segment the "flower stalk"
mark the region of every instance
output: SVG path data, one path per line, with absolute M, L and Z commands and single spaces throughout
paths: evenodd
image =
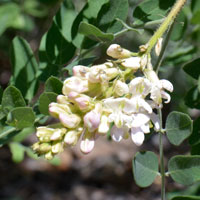
M 186 2 L 188 0 L 178 0 L 175 4 L 171 10 L 168 15 L 160 26 L 148 42 L 145 46 L 148 48 L 146 49 L 145 53 L 148 54 L 150 53 L 152 48 L 154 47 L 157 42 L 158 39 L 163 36 L 163 35 L 168 28 L 174 21 L 174 20 Z

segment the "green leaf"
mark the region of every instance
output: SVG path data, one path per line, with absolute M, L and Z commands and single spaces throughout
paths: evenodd
M 100 0 L 102 1 L 96 0 L 88 0 L 88 3 L 86 8 L 84 9 L 83 14 L 86 18 L 90 19 L 91 18 L 97 18 L 98 14 L 100 10 L 103 5 L 109 2 L 109 0 Z
M 81 22 L 79 28 L 79 33 L 80 33 L 88 37 L 93 40 L 100 42 L 112 41 L 114 39 L 114 35 L 111 33 L 105 33 L 101 31 L 101 30 L 94 26 L 85 22 Z
M 3 94 L 3 90 L 0 85 L 0 102 L 1 102 Z
M 194 14 L 192 17 L 191 22 L 193 24 L 200 24 L 199 17 L 200 19 L 200 10 L 199 10 L 195 13 Z
M 40 67 L 41 73 L 39 79 L 44 82 L 51 76 L 53 75 L 54 76 L 58 76 L 59 74 L 60 66 L 52 63 L 48 58 L 46 51 L 46 39 L 47 33 L 45 33 L 42 38 L 40 44 L 39 51 L 39 55 Z
M 57 94 L 53 92 L 44 92 L 44 93 L 40 95 L 39 100 L 39 109 L 41 113 L 45 115 L 49 115 L 48 107 L 51 102 L 56 102 L 56 100 Z
M 137 152 L 135 156 L 132 163 L 134 179 L 135 179 L 137 185 L 141 187 L 146 187 L 151 185 L 155 179 L 158 174 L 158 159 L 156 155 L 152 152 L 148 151 L 144 152 Z
M 0 127 L 1 128 L 0 131 L 0 147 L 5 144 L 7 144 L 16 134 L 17 136 L 18 130 L 17 132 L 15 127 L 7 126 L 3 126 L 3 128 Z
M 13 86 L 8 86 L 10 87 L 7 87 L 3 93 L 2 102 L 2 109 L 6 114 L 11 110 L 14 108 L 18 107 L 22 107 L 26 106 L 26 104 L 23 98 L 21 93 L 17 88 Z
M 61 65 L 67 63 L 73 56 L 75 52 L 75 46 L 70 42 L 69 42 L 64 38 L 59 29 L 54 22 L 53 23 L 50 29 L 47 33 L 46 40 L 46 51 L 47 57 L 50 63 Z
M 63 85 L 62 81 L 61 81 L 56 77 L 53 76 L 49 77 L 47 81 L 45 83 L 45 91 L 48 92 L 53 92 L 57 94 L 62 94 L 62 89 Z
M 189 138 L 189 144 L 192 145 L 196 145 L 200 143 L 200 118 L 196 119 L 193 123 L 193 130 L 191 136 Z
M 166 122 L 166 129 L 167 137 L 171 143 L 178 146 L 179 145 L 187 138 L 191 135 L 192 131 L 192 121 L 190 117 L 186 114 L 174 111 L 168 115 Z
M 200 181 L 200 156 L 175 156 L 171 158 L 168 164 L 168 167 L 169 173 L 173 180 L 177 182 L 178 183 L 185 185 L 190 185 L 198 181 Z
M 129 5 L 128 0 L 110 0 L 109 3 L 110 4 L 105 4 L 102 8 L 98 16 L 98 22 L 99 26 L 98 26 L 101 30 L 112 33 L 115 33 L 121 30 L 122 28 L 122 24 L 118 21 L 116 21 L 116 18 L 118 18 L 124 21 L 125 21 L 128 15 L 128 11 Z
M 182 38 L 187 26 L 187 18 L 183 11 L 181 11 L 178 15 L 171 34 L 170 39 L 176 41 L 180 40 Z
M 199 143 L 195 145 L 193 145 L 191 146 L 190 151 L 191 155 L 200 155 L 200 143 Z
M 17 129 L 21 129 L 32 126 L 34 125 L 35 117 L 35 115 L 32 109 L 33 108 L 27 107 L 18 107 L 20 108 L 15 108 L 10 111 L 7 117 L 7 123 L 11 126 L 13 126 L 17 128 Z
M 200 1 L 198 0 L 192 0 L 190 6 L 191 4 L 191 9 L 193 13 L 199 12 L 197 11 L 200 10 Z
M 193 77 L 194 79 L 198 79 L 200 75 L 200 66 L 199 68 L 200 62 L 200 58 L 196 58 L 198 59 L 195 59 L 187 63 L 183 66 L 183 70 L 189 75 Z
M 172 200 L 200 200 L 200 197 L 196 196 L 177 196 L 171 199 Z
M 12 27 L 16 27 L 16 26 L 20 28 L 19 23 L 18 25 L 18 21 L 20 16 L 20 7 L 15 3 L 6 3 L 8 4 L 4 4 L 0 6 L 0 25 L 1 23 L 0 30 L 0 36 L 7 28 Z
M 55 24 L 57 25 L 62 35 L 66 40 L 70 42 L 72 41 L 71 34 L 71 30 L 73 22 L 76 16 L 76 12 L 74 8 L 73 2 L 70 0 L 65 0 L 61 5 L 61 6 L 54 19 Z
M 199 90 L 197 86 L 196 86 L 192 88 L 187 92 L 187 93 L 184 99 L 186 105 L 191 108 L 195 108 L 200 109 L 200 94 Z
M 3 111 L 2 106 L 1 104 L 0 107 L 0 120 L 4 118 L 6 115 Z
M 22 94 L 26 99 L 31 100 L 36 93 L 38 85 L 37 78 L 40 72 L 39 73 L 39 68 L 35 57 L 29 45 L 24 39 L 17 36 L 13 39 L 12 43 L 11 54 L 11 59 L 13 75 L 11 79 L 11 83 L 15 85 L 22 93 Z
M 24 152 L 25 150 L 23 146 L 19 143 L 17 143 L 13 142 L 9 144 L 10 150 L 12 154 L 12 160 L 17 163 L 21 162 L 22 160 L 23 162 L 24 156 Z
M 142 25 L 147 22 L 152 21 L 154 21 L 165 17 L 167 13 L 175 2 L 174 0 L 167 0 L 169 1 L 161 0 L 144 0 L 146 1 L 142 1 L 135 9 L 133 13 L 134 21 L 134 25 Z

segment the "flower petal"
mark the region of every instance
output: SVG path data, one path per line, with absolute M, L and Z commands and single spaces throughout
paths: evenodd
M 148 115 L 140 113 L 136 114 L 134 114 L 132 115 L 133 119 L 132 123 L 132 127 L 139 127 L 147 123 L 148 121 L 149 123 L 150 117 Z
M 150 116 L 152 123 L 153 121 L 154 127 L 154 129 L 155 131 L 159 131 L 161 127 L 159 118 L 157 114 L 153 113 L 152 112 Z
M 86 154 L 91 152 L 93 150 L 95 143 L 94 139 L 94 135 L 92 133 L 86 132 L 83 136 L 82 141 L 80 143 L 80 150 L 84 153 Z
M 121 141 L 121 140 L 123 137 L 124 133 L 124 129 L 122 128 L 117 128 L 114 124 L 113 127 L 111 129 L 111 136 L 113 140 L 117 142 Z
M 170 95 L 166 92 L 165 91 L 161 91 L 161 95 L 163 99 L 165 99 L 167 100 L 163 102 L 165 103 L 169 103 L 171 99 Z
M 163 86 L 161 87 L 169 91 L 170 92 L 174 91 L 173 90 L 173 86 L 171 82 L 167 80 L 164 79 L 160 80 L 160 84 Z
M 142 128 L 136 127 L 138 128 L 131 128 L 131 137 L 134 143 L 138 146 L 142 145 L 144 140 L 145 139 L 144 134 L 141 129 Z

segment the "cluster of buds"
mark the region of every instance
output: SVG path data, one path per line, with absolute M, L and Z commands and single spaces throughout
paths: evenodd
M 160 131 L 160 124 L 158 116 L 154 111 L 154 109 L 162 108 L 163 98 L 165 103 L 170 103 L 170 96 L 166 91 L 173 92 L 173 85 L 167 80 L 159 80 L 158 76 L 152 69 L 150 58 L 144 54 L 141 56 L 133 56 L 133 53 L 117 44 L 113 44 L 107 49 L 107 54 L 116 60 L 109 61 L 99 65 L 95 65 L 90 68 L 82 65 L 74 66 L 73 71 L 73 76 L 65 80 L 62 91 L 63 95 L 58 95 L 57 102 L 49 104 L 49 111 L 50 115 L 58 119 L 61 123 L 56 127 L 38 127 L 36 135 L 40 141 L 33 145 L 33 149 L 40 155 L 45 155 L 45 158 L 50 159 L 56 154 L 63 151 L 65 146 L 75 146 L 80 140 L 80 148 L 83 153 L 90 153 L 94 147 L 95 141 L 98 137 L 107 135 L 109 131 L 113 140 L 119 142 L 122 138 L 126 139 L 130 136 L 135 144 L 139 146 L 144 142 L 145 134 L 150 133 L 150 128 L 156 131 Z M 138 77 L 134 74 L 139 71 L 140 72 Z

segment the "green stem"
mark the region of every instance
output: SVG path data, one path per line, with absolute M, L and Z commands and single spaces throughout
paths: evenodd
M 160 54 L 155 65 L 154 69 L 158 75 L 158 73 L 159 69 L 162 62 L 165 50 L 169 41 L 170 37 L 171 34 L 173 29 L 174 23 L 170 26 L 170 27 L 166 37 L 163 44 Z
M 146 45 L 147 47 L 145 54 L 146 52 L 147 54 L 151 52 L 151 50 L 157 42 L 158 39 L 164 34 L 167 29 L 168 29 L 169 25 L 171 25 L 176 17 L 180 11 L 182 7 L 183 7 L 187 0 L 177 0 L 177 1 L 171 10 L 168 15 L 158 29 L 151 38 Z
M 163 133 L 161 132 L 159 134 L 160 138 L 159 140 L 160 150 L 159 148 L 160 154 L 160 166 L 161 182 L 161 200 L 165 200 L 165 169 L 164 160 L 163 145 Z M 160 122 L 161 129 L 162 131 L 162 112 L 160 108 L 158 111 Z

